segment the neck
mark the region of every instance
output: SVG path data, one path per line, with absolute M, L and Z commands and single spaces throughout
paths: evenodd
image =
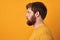
M 42 19 L 37 19 L 35 24 L 34 25 L 34 29 L 35 29 L 41 26 L 41 24 L 45 24 L 44 23 Z

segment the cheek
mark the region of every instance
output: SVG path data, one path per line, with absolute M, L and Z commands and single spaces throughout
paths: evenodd
M 31 13 L 28 17 L 28 20 L 32 20 L 31 19 L 33 15 Z

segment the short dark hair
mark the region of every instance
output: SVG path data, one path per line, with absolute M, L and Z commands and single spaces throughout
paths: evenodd
M 40 14 L 42 19 L 44 20 L 44 18 L 45 18 L 47 13 L 47 9 L 45 5 L 41 2 L 34 2 L 30 3 L 26 5 L 26 9 L 31 8 L 31 9 L 35 14 L 38 10 Z

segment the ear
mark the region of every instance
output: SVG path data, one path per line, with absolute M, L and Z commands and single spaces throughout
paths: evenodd
M 35 14 L 36 17 L 39 17 L 40 15 L 38 10 Z

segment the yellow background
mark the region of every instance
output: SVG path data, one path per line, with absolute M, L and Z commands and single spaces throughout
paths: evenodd
M 39 1 L 43 2 L 46 6 L 48 10 L 47 16 L 45 20 L 44 20 L 47 25 L 51 30 L 54 38 L 56 40 L 60 40 L 60 0 L 0 0 L 0 40 L 28 40 L 28 39 L 31 34 L 33 30 L 33 27 L 31 27 L 27 26 L 26 21 L 25 14 L 26 16 L 26 7 L 25 9 L 26 4 L 28 4 L 30 2 Z

